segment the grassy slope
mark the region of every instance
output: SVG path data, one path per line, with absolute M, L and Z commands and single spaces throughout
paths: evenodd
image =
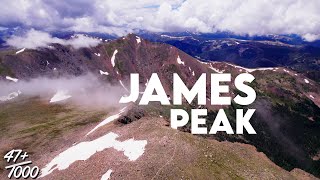
M 289 171 L 295 168 L 300 168 L 319 177 L 320 167 L 320 160 L 316 161 L 312 159 L 320 150 L 320 144 L 319 140 L 320 134 L 320 108 L 304 94 L 316 87 L 310 84 L 300 83 L 296 79 L 284 72 L 271 74 L 266 71 L 258 71 L 254 73 L 256 80 L 252 85 L 257 93 L 257 99 L 249 108 L 256 109 L 255 115 L 250 120 L 258 135 L 226 135 L 224 132 L 209 136 L 219 140 L 226 140 L 234 142 L 241 142 L 253 145 L 260 151 L 266 154 L 276 164 Z M 225 110 L 234 129 L 235 129 L 236 120 L 235 119 L 235 109 L 243 108 L 247 109 L 248 107 L 242 107 L 234 103 Z M 211 110 L 207 122 L 209 126 L 212 124 L 217 112 Z M 239 92 L 235 90 L 234 93 L 238 94 Z
M 55 149 L 55 146 L 59 141 L 64 142 L 72 139 L 64 138 L 64 137 L 74 133 L 83 126 L 99 121 L 105 117 L 107 113 L 102 111 L 96 111 L 84 110 L 76 107 L 54 104 L 49 104 L 38 99 L 34 98 L 35 99 L 27 99 L 0 104 L 0 152 L 2 157 L 9 150 L 16 148 L 25 150 L 31 154 L 41 155 L 41 152 Z M 4 162 L 1 158 L 0 163 L 0 168 L 4 168 Z M 4 170 L 0 169 L 0 173 Z

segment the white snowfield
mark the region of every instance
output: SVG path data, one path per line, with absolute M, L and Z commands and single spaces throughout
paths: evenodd
M 14 82 L 18 82 L 18 79 L 10 77 L 11 76 L 6 76 L 6 79 Z
M 183 62 L 179 56 L 177 58 L 177 62 L 178 64 L 182 64 L 185 65 L 185 63 Z
M 304 79 L 305 83 L 309 84 L 310 82 L 306 79 Z
M 93 53 L 97 56 L 100 57 L 102 55 L 99 53 Z
M 101 75 L 109 75 L 109 73 L 105 71 L 105 72 L 101 70 L 99 71 Z
M 118 111 L 120 112 L 107 118 L 100 123 L 94 128 L 89 132 L 85 135 L 87 136 L 89 135 L 100 127 L 101 127 L 109 123 L 110 122 L 114 121 L 114 120 L 118 119 L 125 110 L 127 107 L 122 108 L 120 111 Z
M 107 180 L 111 177 L 112 169 L 109 169 L 101 178 L 101 180 Z
M 3 102 L 11 100 L 17 97 L 21 94 L 21 92 L 19 89 L 17 92 L 13 92 L 9 94 L 6 96 L 2 96 L 0 97 L 0 101 Z
M 137 44 L 141 43 L 141 38 L 138 36 L 136 36 L 136 38 Z
M 118 52 L 118 50 L 116 49 L 113 54 L 113 55 L 111 59 L 111 63 L 114 68 L 115 66 L 115 57 Z
M 58 90 L 56 94 L 50 99 L 50 103 L 52 103 L 62 101 L 70 98 L 71 97 L 73 96 L 69 95 L 68 96 L 68 91 L 62 90 Z
M 313 95 L 309 95 L 310 98 L 315 99 Z
M 116 140 L 119 136 L 111 131 L 110 133 L 91 141 L 82 142 L 71 147 L 67 149 L 55 157 L 51 162 L 41 169 L 41 176 L 39 177 L 44 177 L 48 175 L 57 169 L 62 170 L 66 169 L 73 163 L 80 160 L 86 160 L 96 153 L 104 150 L 109 148 L 113 148 L 118 151 L 122 151 L 127 158 L 131 161 L 134 161 L 140 157 L 144 153 L 147 142 L 146 140 L 139 140 L 129 139 L 125 141 L 120 141 Z
M 25 51 L 26 48 L 24 48 L 20 50 L 15 53 L 16 54 L 23 53 L 21 52 Z

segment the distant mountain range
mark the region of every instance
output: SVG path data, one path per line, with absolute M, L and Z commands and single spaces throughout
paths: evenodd
M 190 55 L 205 62 L 211 61 L 228 62 L 245 67 L 251 68 L 262 67 L 285 67 L 304 74 L 311 79 L 320 82 L 320 41 L 310 42 L 304 41 L 300 36 L 294 35 L 278 35 L 252 36 L 241 36 L 226 32 L 216 33 L 200 33 L 184 32 L 162 33 L 154 33 L 146 31 L 138 31 L 137 34 L 145 39 L 154 42 L 161 42 L 172 45 L 180 49 Z M 3 47 L 6 38 L 13 34 L 22 34 L 27 30 L 18 28 L 0 31 L 0 43 Z M 119 37 L 115 35 L 105 34 L 101 33 L 83 33 L 95 37 L 113 40 Z M 52 36 L 67 39 L 71 37 L 76 32 L 53 32 Z
M 291 35 L 275 35 L 250 37 L 246 36 L 238 36 L 226 33 L 208 34 L 180 33 L 142 33 L 142 37 L 143 37 L 156 42 L 163 42 L 174 46 L 182 50 L 190 55 L 203 61 L 211 61 L 230 62 L 241 66 L 250 68 L 263 67 L 286 67 L 301 73 L 303 73 L 308 77 L 319 82 L 320 80 L 320 49 L 319 42 L 304 42 L 299 36 Z

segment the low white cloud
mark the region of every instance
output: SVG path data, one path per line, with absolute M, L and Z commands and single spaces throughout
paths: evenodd
M 49 45 L 51 43 L 60 43 L 64 42 L 62 40 L 57 38 L 53 38 L 52 36 L 47 33 L 33 30 L 31 30 L 23 36 L 16 36 L 14 35 L 10 37 L 10 38 L 6 40 L 6 43 L 11 46 L 19 48 L 27 48 L 34 49 L 40 47 L 45 47 Z
M 6 42 L 9 45 L 18 48 L 24 48 L 35 49 L 41 47 L 46 47 L 52 43 L 56 43 L 64 45 L 70 45 L 77 49 L 77 48 L 88 47 L 92 47 L 97 46 L 100 42 L 100 40 L 82 35 L 83 34 L 78 34 L 73 38 L 67 40 L 54 37 L 52 37 L 49 33 L 38 31 L 32 29 L 22 36 L 18 36 L 14 35 L 7 39 Z
M 320 39 L 320 34 L 312 34 L 308 33 L 303 35 L 304 40 L 311 42 L 316 40 L 319 39 Z
M 102 81 L 96 76 L 92 74 L 89 74 L 76 77 L 71 76 L 55 78 L 41 77 L 36 78 L 28 80 L 20 80 L 14 83 L 7 80 L 5 81 L 0 81 L 0 97 L 4 97 L 11 93 L 16 92 L 21 92 L 21 94 L 27 97 L 39 97 L 45 101 L 49 102 L 52 97 L 56 94 L 60 92 L 65 92 L 65 94 L 72 96 L 66 101 L 62 101 L 61 103 L 69 102 L 79 106 L 83 106 L 87 108 L 99 108 L 116 107 L 120 106 L 119 101 L 121 97 L 126 93 L 121 86 L 117 85 L 113 85 L 106 83 Z
M 97 39 L 83 35 L 84 34 L 77 34 L 76 37 L 68 40 L 63 40 L 63 42 L 62 44 L 66 45 L 70 45 L 74 47 L 75 48 L 90 47 L 94 47 L 98 45 L 101 41 L 98 39 Z
M 285 0 L 277 1 L 273 0 L 269 1 L 263 0 L 259 1 L 255 0 L 153 0 L 140 0 L 136 1 L 118 0 L 96 0 L 92 1 L 76 0 L 65 1 L 59 0 L 55 1 L 41 0 L 3 0 L 6 6 L 0 6 L 0 26 L 8 26 L 21 25 L 47 31 L 56 30 L 68 30 L 86 32 L 95 32 L 112 33 L 118 35 L 123 35 L 138 29 L 142 29 L 152 31 L 185 31 L 208 32 L 227 31 L 239 34 L 259 35 L 272 34 L 296 34 L 300 35 L 309 41 L 319 39 L 320 33 L 320 0 L 309 0 L 307 3 L 302 0 Z

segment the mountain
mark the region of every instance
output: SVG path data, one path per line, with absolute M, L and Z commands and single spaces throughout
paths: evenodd
M 288 68 L 303 74 L 309 78 L 319 82 L 320 72 L 319 60 L 320 56 L 320 50 L 319 41 L 309 42 L 303 40 L 300 36 L 292 34 L 290 35 L 260 35 L 258 36 L 238 35 L 228 32 L 206 33 L 182 32 L 169 32 L 157 33 L 141 30 L 136 30 L 138 35 L 152 42 L 160 42 L 172 45 L 192 56 L 203 61 L 212 61 L 229 62 L 241 66 L 249 68 L 266 67 L 283 67 Z M 18 35 L 27 32 L 26 28 L 19 27 L 17 28 L 8 28 L 0 31 L 0 48 L 7 47 L 5 43 L 5 39 L 12 35 Z M 113 34 L 95 33 L 77 32 L 85 35 L 110 40 L 114 40 L 118 36 Z M 57 37 L 63 39 L 70 39 L 76 32 L 70 31 L 66 32 L 62 31 L 51 32 L 53 37 Z
M 317 42 L 304 42 L 299 36 L 291 35 L 284 36 L 279 35 L 257 36 L 250 37 L 248 36 L 238 36 L 226 33 L 205 34 L 185 33 L 155 33 L 141 32 L 141 36 L 152 41 L 170 44 L 182 50 L 188 54 L 203 61 L 213 61 L 230 62 L 241 66 L 250 68 L 265 67 L 285 67 L 304 74 L 308 77 L 319 82 L 320 72 L 319 60 L 320 56 L 320 48 L 317 44 Z
M 0 76 L 3 81 L 7 81 L 6 76 L 26 81 L 40 77 L 57 78 L 67 76 L 81 76 L 89 72 L 97 76 L 101 81 L 125 88 L 129 87 L 129 73 L 139 73 L 141 88 L 145 86 L 152 73 L 157 73 L 168 96 L 172 98 L 172 74 L 177 72 L 188 87 L 192 86 L 202 73 L 232 73 L 229 96 L 234 97 L 239 93 L 232 84 L 237 74 L 249 72 L 255 76 L 255 81 L 251 84 L 258 96 L 255 102 L 248 107 L 240 107 L 234 103 L 224 108 L 233 128 L 235 128 L 235 108 L 255 108 L 256 112 L 250 121 L 257 131 L 257 135 L 230 135 L 219 133 L 215 135 L 197 136 L 190 134 L 190 124 L 179 131 L 168 128 L 170 108 L 182 108 L 175 106 L 160 106 L 156 103 L 145 106 L 131 104 L 124 114 L 113 108 L 85 110 L 70 104 L 51 104 L 38 97 L 23 96 L 23 92 L 15 99 L 0 103 L 0 125 L 2 136 L 0 147 L 2 154 L 10 148 L 22 146 L 34 155 L 34 161 L 44 167 L 50 160 L 63 151 L 82 142 L 96 140 L 111 131 L 121 135 L 120 141 L 134 137 L 134 140 L 146 140 L 145 153 L 135 161 L 129 161 L 118 151 L 111 149 L 97 153 L 84 162 L 75 161 L 67 170 L 54 171 L 45 178 L 52 179 L 64 177 L 73 178 L 80 172 L 84 179 L 97 178 L 110 168 L 114 168 L 113 177 L 122 178 L 172 179 L 177 178 L 211 179 L 213 174 L 216 178 L 299 179 L 320 177 L 320 142 L 320 84 L 302 74 L 283 67 L 278 67 L 276 62 L 272 68 L 259 68 L 251 69 L 238 66 L 230 63 L 213 61 L 203 62 L 168 44 L 150 42 L 134 34 L 129 35 L 115 40 L 101 43 L 97 47 L 75 49 L 71 46 L 64 46 L 57 44 L 35 50 L 27 49 L 18 53 L 17 49 L 5 49 L 0 52 Z M 208 108 L 207 126 L 210 128 L 219 107 L 209 105 L 209 98 L 207 105 L 199 108 L 195 103 L 182 105 L 183 109 L 200 108 Z M 88 136 L 85 134 L 107 115 L 109 116 L 115 113 L 120 114 L 116 121 L 105 126 Z M 249 59 L 255 51 L 251 52 L 243 52 Z M 242 48 L 253 45 L 240 42 Z M 234 43 L 238 45 L 236 39 L 227 43 Z M 284 49 L 296 48 L 286 45 Z M 210 97 L 210 87 L 206 96 Z M 263 48 L 256 43 L 257 49 Z M 270 47 L 264 43 L 263 47 Z

